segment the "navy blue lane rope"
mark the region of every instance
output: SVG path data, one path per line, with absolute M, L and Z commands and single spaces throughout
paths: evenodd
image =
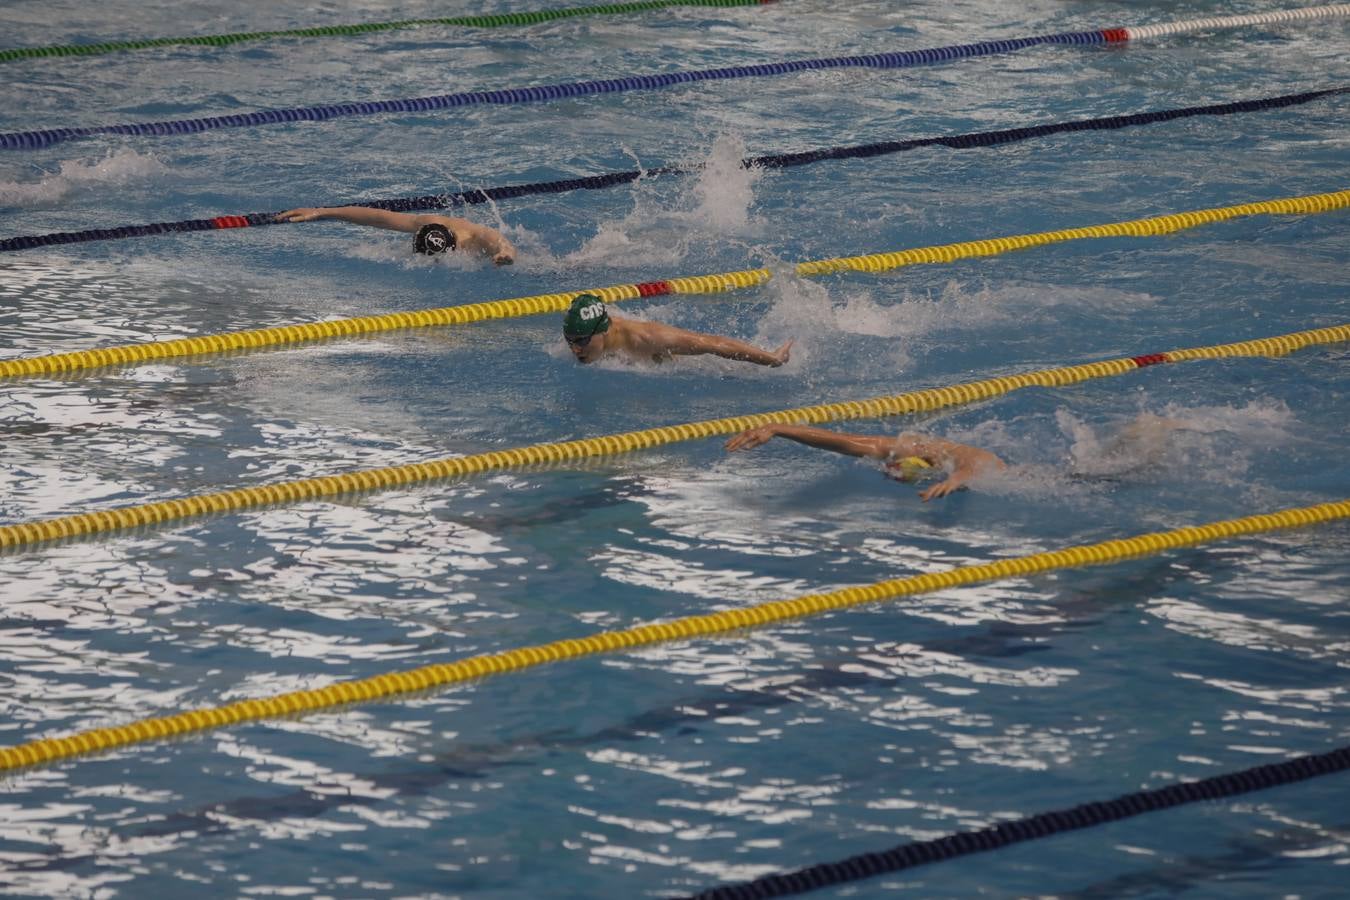
M 1350 87 L 1340 87 L 1275 97 L 1046 124 L 993 131 L 895 141 L 748 158 L 742 161 L 743 167 L 786 168 L 827 160 L 866 158 L 931 146 L 943 146 L 953 149 L 982 148 L 1061 133 L 1118 129 L 1197 116 L 1221 116 L 1301 105 L 1326 97 L 1350 92 Z M 542 194 L 604 188 L 630 183 L 644 177 L 689 173 L 698 167 L 665 166 L 643 171 L 633 170 L 572 179 L 478 189 L 450 194 L 368 201 L 351 204 L 402 212 L 443 209 Z M 15 237 L 0 240 L 0 251 L 13 251 L 53 245 L 154 235 L 176 232 L 201 231 L 275 224 L 275 213 L 258 212 L 240 215 Z
M 785 874 L 771 875 L 740 884 L 718 887 L 698 894 L 688 900 L 760 900 L 803 893 L 970 854 L 992 850 L 1059 833 L 1091 827 L 1189 803 L 1234 796 L 1344 771 L 1350 767 L 1350 747 L 1343 747 L 1323 754 L 1311 755 L 1192 782 L 1174 784 L 1164 788 L 1130 793 L 1105 802 L 1095 802 L 929 840 L 902 844 L 885 851 L 863 854 L 835 862 L 817 864 Z
M 598 94 L 657 89 L 683 83 L 751 77 L 775 76 L 808 70 L 851 67 L 900 68 L 1015 51 L 1041 44 L 1100 44 L 1124 41 L 1123 28 L 1104 31 L 1074 32 L 894 53 L 803 60 L 626 77 L 602 80 L 451 94 L 417 98 L 277 109 L 192 119 L 52 129 L 0 134 L 0 149 L 35 149 L 82 137 L 107 134 L 156 135 L 188 134 L 223 128 L 248 127 L 293 121 L 319 121 L 343 117 L 430 111 L 485 104 L 508 104 L 544 101 Z

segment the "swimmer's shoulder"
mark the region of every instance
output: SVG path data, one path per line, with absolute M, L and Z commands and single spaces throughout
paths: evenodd
M 425 222 L 440 224 L 458 231 L 463 231 L 467 232 L 472 231 L 479 227 L 470 221 L 461 217 L 443 215 L 439 214 L 427 214 L 421 217 Z

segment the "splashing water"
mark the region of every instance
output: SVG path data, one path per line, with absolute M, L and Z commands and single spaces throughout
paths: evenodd
M 84 187 L 96 185 L 121 185 L 135 181 L 160 177 L 169 172 L 169 168 L 153 157 L 126 150 L 110 154 L 105 159 L 91 163 L 74 160 L 63 161 L 57 173 L 47 175 L 36 183 L 0 182 L 0 206 L 31 208 L 52 205 Z
M 894 309 L 876 303 L 868 291 L 852 292 L 836 302 L 827 288 L 818 283 L 799 277 L 791 266 L 776 261 L 767 266 L 774 274 L 764 289 L 772 299 L 770 307 L 758 323 L 751 342 L 764 346 L 775 346 L 789 339 L 794 340 L 789 370 L 810 370 L 817 354 L 837 345 L 840 334 L 901 339 L 906 333 Z M 906 340 L 893 340 L 884 352 L 874 353 L 867 366 L 881 366 L 897 371 L 909 368 L 911 361 Z
M 992 419 L 962 428 L 933 431 L 941 436 L 992 451 L 1009 463 L 1009 470 L 984 476 L 971 484 L 978 490 L 1002 496 L 1048 498 L 1079 505 L 1125 482 L 1143 484 L 1176 480 L 1227 488 L 1249 487 L 1249 474 L 1261 449 L 1288 445 L 1294 438 L 1295 417 L 1283 402 L 1255 401 L 1242 406 L 1188 406 L 1167 403 L 1158 413 L 1142 408 L 1131 417 L 1093 425 L 1062 406 L 1053 413 L 1053 432 L 1041 414 L 1008 422 Z M 1058 445 L 1063 448 L 1057 461 L 1045 462 L 1044 456 Z
M 754 200 L 754 189 L 762 174 L 762 170 L 744 167 L 741 162 L 747 155 L 747 149 L 741 137 L 724 135 L 717 138 L 702 165 L 701 172 L 692 192 L 698 201 L 697 206 L 687 214 L 690 223 L 703 223 L 709 231 L 719 234 L 735 234 L 752 227 L 750 208 Z
M 1056 420 L 1063 434 L 1071 440 L 1068 457 L 1071 470 L 1080 476 L 1129 477 L 1163 469 L 1184 470 L 1190 478 L 1203 478 L 1209 473 L 1226 473 L 1237 477 L 1249 470 L 1251 448 L 1288 441 L 1293 415 L 1282 403 L 1254 402 L 1242 407 L 1183 407 L 1169 404 L 1161 415 L 1145 411 L 1123 425 L 1098 432 L 1063 409 L 1056 411 Z
M 740 165 L 747 151 L 741 138 L 725 135 L 716 139 L 706 156 L 687 165 L 698 170 L 695 186 L 679 195 L 685 200 L 672 208 L 663 208 L 661 202 L 640 188 L 634 192 L 634 209 L 620 221 L 602 223 L 597 233 L 582 248 L 563 259 L 568 266 L 668 267 L 684 261 L 701 247 L 732 238 L 752 238 L 761 227 L 751 214 L 755 186 L 764 173 Z

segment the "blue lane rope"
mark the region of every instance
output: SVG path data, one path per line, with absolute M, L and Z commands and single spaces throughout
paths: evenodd
M 1220 116 L 1290 107 L 1349 92 L 1350 87 L 1338 87 L 1275 97 L 1071 121 L 957 135 L 911 139 L 748 158 L 742 161 L 742 167 L 785 168 L 829 160 L 873 157 L 931 146 L 965 149 L 983 148 L 1062 133 L 1119 129 L 1198 116 Z M 542 194 L 606 188 L 634 182 L 640 178 L 695 172 L 698 166 L 664 166 L 646 170 L 633 170 L 572 179 L 478 189 L 448 194 L 366 201 L 350 204 L 402 212 L 443 209 Z M 177 232 L 207 231 L 275 224 L 275 211 L 188 220 L 13 237 L 0 240 L 0 252 L 30 249 L 43 246 L 156 235 Z
M 449 94 L 418 98 L 299 107 L 193 119 L 52 129 L 0 134 L 0 149 L 35 149 L 82 137 L 109 134 L 153 136 L 196 133 L 223 128 L 248 127 L 284 122 L 311 121 L 394 112 L 421 112 L 486 104 L 508 104 L 546 101 L 587 95 L 656 89 L 678 84 L 738 78 L 775 76 L 809 70 L 855 67 L 893 69 L 1010 52 L 1042 44 L 1097 45 L 1125 40 L 1111 37 L 1120 29 L 1055 34 L 893 53 L 802 60 L 536 86 Z
M 1106 802 L 1094 802 L 928 840 L 898 845 L 886 851 L 862 854 L 836 862 L 817 864 L 790 873 L 769 875 L 747 882 L 710 889 L 687 900 L 761 900 L 803 893 L 962 856 L 987 851 L 1072 830 L 1083 829 L 1189 803 L 1234 796 L 1344 771 L 1350 767 L 1350 746 L 1323 753 L 1189 782 L 1127 794 Z

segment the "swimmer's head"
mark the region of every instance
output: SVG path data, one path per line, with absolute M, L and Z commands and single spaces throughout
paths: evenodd
M 431 223 L 422 226 L 416 233 L 414 241 L 415 251 L 421 254 L 432 255 L 453 251 L 458 243 L 453 232 L 444 225 L 437 223 Z
M 906 483 L 915 481 L 931 471 L 933 467 L 925 460 L 918 457 L 911 456 L 886 462 L 886 474 L 893 479 Z
M 589 362 L 598 355 L 594 339 L 609 330 L 611 321 L 603 301 L 596 294 L 584 293 L 576 297 L 565 315 L 563 325 L 563 333 L 569 348 L 580 362 Z M 603 344 L 603 337 L 599 343 Z

